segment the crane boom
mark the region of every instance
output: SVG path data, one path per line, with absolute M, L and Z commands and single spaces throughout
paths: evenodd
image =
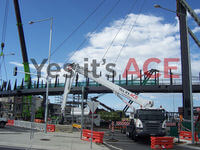
M 117 85 L 107 80 L 102 77 L 96 78 L 94 77 L 92 71 L 85 70 L 85 69 L 77 64 L 72 64 L 70 65 L 69 65 L 68 69 L 71 69 L 74 73 L 78 73 L 83 75 L 90 79 L 91 79 L 96 82 L 112 90 L 114 94 L 115 94 L 127 105 L 129 105 L 127 101 L 126 101 L 120 96 L 123 96 L 137 104 L 138 104 L 143 108 L 149 108 L 153 106 L 153 101 L 149 100 L 147 100 L 137 97 L 139 96 L 129 91 L 124 88 Z M 64 94 L 62 106 L 62 112 L 65 107 L 66 103 L 67 96 L 66 98 L 66 95 L 70 92 L 70 88 L 72 87 L 65 87 L 65 89 L 69 89 L 64 91 Z M 65 86 L 70 86 L 73 84 L 66 83 Z M 136 110 L 133 107 L 129 106 L 130 107 L 134 110 Z

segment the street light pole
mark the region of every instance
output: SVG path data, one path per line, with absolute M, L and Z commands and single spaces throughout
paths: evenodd
M 33 24 L 33 23 L 45 21 L 49 20 L 51 21 L 50 26 L 50 35 L 49 44 L 49 48 L 48 63 L 48 67 L 50 64 L 51 53 L 52 39 L 52 29 L 53 21 L 53 17 L 50 17 L 50 18 L 34 21 L 30 21 L 29 24 Z M 49 103 L 48 98 L 49 92 L 48 94 L 49 88 L 49 70 L 47 70 L 47 75 L 46 80 L 47 84 L 46 91 L 46 98 L 45 113 L 45 133 L 47 133 L 47 129 L 48 115 L 48 101 Z
M 46 100 L 45 115 L 45 133 L 47 133 L 47 129 L 48 115 L 48 101 L 49 103 L 48 98 L 49 83 L 49 70 L 47 70 L 47 81 L 46 96 Z M 49 50 L 48 63 L 48 67 L 50 64 L 51 51 L 52 39 L 52 29 L 53 19 L 51 16 L 50 21 L 51 19 L 50 29 L 50 33 L 49 46 Z

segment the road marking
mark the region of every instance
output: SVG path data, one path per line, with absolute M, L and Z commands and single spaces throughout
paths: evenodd
M 123 149 L 116 147 L 105 142 L 103 142 L 104 144 L 115 149 L 119 150 L 123 150 Z

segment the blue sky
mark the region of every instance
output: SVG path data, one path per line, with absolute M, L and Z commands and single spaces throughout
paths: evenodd
M 176 14 L 152 7 L 155 4 L 159 4 L 172 10 L 176 10 L 176 1 L 174 0 L 121 0 L 111 13 L 100 25 L 94 33 L 92 33 L 99 22 L 117 2 L 117 0 L 105 0 L 96 12 L 81 26 L 79 30 L 72 35 L 52 56 L 51 61 L 62 65 L 77 48 L 84 39 L 88 36 L 88 42 L 85 43 L 76 54 L 69 61 L 82 62 L 84 57 L 89 57 L 90 59 L 96 59 L 100 61 L 102 56 L 120 27 L 120 25 L 126 17 L 128 18 L 126 23 L 120 32 L 119 36 L 117 37 L 106 56 L 107 62 L 114 62 L 119 52 L 120 46 L 122 46 L 131 25 L 135 25 L 129 39 L 118 60 L 116 68 L 119 74 L 122 74 L 129 58 L 136 58 L 139 66 L 141 67 L 145 60 L 151 57 L 158 57 L 162 62 L 165 57 L 176 58 L 180 58 L 180 49 L 178 28 L 178 24 Z M 57 1 L 49 0 L 33 0 L 25 1 L 19 0 L 24 31 L 29 60 L 30 64 L 30 58 L 34 58 L 39 63 L 48 56 L 49 33 L 50 21 L 42 22 L 31 25 L 27 23 L 32 20 L 37 20 L 50 17 L 53 17 L 53 32 L 52 51 L 54 51 L 67 37 L 102 1 L 98 0 L 61 0 Z M 9 8 L 6 35 L 4 52 L 6 53 L 15 52 L 15 56 L 5 56 L 8 79 L 14 80 L 16 78 L 12 76 L 12 70 L 14 66 L 22 63 L 22 59 L 14 10 L 13 1 L 9 1 Z M 175 107 L 180 106 L 182 102 L 182 97 L 178 94 L 151 94 L 142 94 L 141 96 L 155 101 L 156 107 L 161 104 L 171 111 L 173 111 L 173 108 L 168 106 L 173 104 L 172 100 L 174 100 Z M 193 65 L 192 69 L 193 75 L 197 76 L 199 71 L 198 66 L 200 62 L 199 49 L 190 38 L 190 48 L 192 56 Z M 117 98 L 110 94 L 101 98 L 101 101 L 116 108 L 123 108 L 124 104 Z M 5 5 L 6 0 L 2 0 L 0 3 L 0 30 L 2 34 L 3 21 Z M 193 20 L 188 16 L 188 24 L 199 38 L 199 28 Z M 197 0 L 188 1 L 189 5 L 199 13 L 200 2 Z M 195 104 L 200 105 L 200 98 L 198 94 L 195 94 Z M 1 69 L 3 81 L 6 79 L 4 68 Z M 129 10 L 132 4 L 136 4 L 134 8 L 130 13 Z M 162 68 L 163 62 L 159 66 L 150 66 L 153 67 Z M 17 79 L 20 79 L 24 76 L 19 74 Z M 179 73 L 181 68 L 179 62 L 179 69 L 177 73 Z M 32 65 L 32 72 L 36 71 L 35 70 Z M 23 70 L 22 66 L 19 70 Z

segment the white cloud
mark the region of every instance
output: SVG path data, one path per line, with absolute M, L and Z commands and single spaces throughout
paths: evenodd
M 149 66 L 152 68 L 159 68 L 164 71 L 164 58 L 180 58 L 179 37 L 178 28 L 178 24 L 176 18 L 174 24 L 165 23 L 163 18 L 150 15 L 139 14 L 129 14 L 125 24 L 120 32 L 116 38 L 113 44 L 107 52 L 106 57 L 107 63 L 111 62 L 114 63 L 116 59 L 120 52 L 120 50 L 131 28 L 131 25 L 134 23 L 133 31 L 131 33 L 124 47 L 121 52 L 121 54 L 116 64 L 115 68 L 118 74 L 123 74 L 129 58 L 135 58 L 140 69 L 142 69 L 143 63 L 149 58 L 158 58 L 162 61 L 159 65 L 155 63 L 151 63 Z M 90 60 L 95 59 L 100 63 L 101 59 L 110 45 L 111 42 L 117 33 L 121 26 L 124 20 L 123 18 L 113 22 L 108 26 L 104 28 L 99 32 L 93 33 L 88 34 L 89 38 L 89 44 L 85 47 L 77 52 L 71 59 L 72 62 L 80 62 L 83 66 L 83 58 L 89 58 Z M 98 70 L 105 70 L 105 66 L 100 66 Z M 136 22 L 134 21 L 138 18 Z
M 10 64 L 12 64 L 19 67 L 23 67 L 23 64 L 21 63 L 11 61 Z
M 194 9 L 194 11 L 198 16 L 200 13 L 200 9 Z M 187 15 L 190 20 L 191 16 L 189 12 L 187 12 Z
M 194 10 L 196 14 L 200 14 L 200 9 L 194 9 Z
M 194 27 L 196 28 L 192 29 L 192 32 L 195 33 L 200 32 L 200 27 Z

